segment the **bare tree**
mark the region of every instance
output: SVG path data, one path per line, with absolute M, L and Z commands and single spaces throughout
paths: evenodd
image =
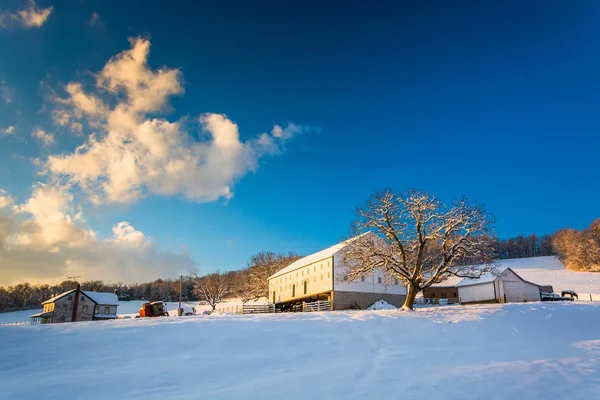
M 356 210 L 356 216 L 351 227 L 351 238 L 344 250 L 344 261 L 347 266 L 345 280 L 352 281 L 379 269 L 383 271 L 388 279 L 399 279 L 407 288 L 407 296 L 403 309 L 413 309 L 416 295 L 424 289 L 434 284 L 443 282 L 451 276 L 477 278 L 486 272 L 495 272 L 492 262 L 495 252 L 495 241 L 492 236 L 492 221 L 482 205 L 469 202 L 466 198 L 457 199 L 450 207 L 444 206 L 438 199 L 426 192 L 411 190 L 400 194 L 388 189 L 372 194 L 366 204 Z
M 211 306 L 213 311 L 215 310 L 217 304 L 221 302 L 230 292 L 230 286 L 226 276 L 220 273 L 220 271 L 215 272 L 204 276 L 199 276 L 195 273 L 191 273 L 194 277 L 194 292 L 198 297 L 198 298 L 207 302 Z
M 245 281 L 244 301 L 256 300 L 262 297 L 268 297 L 269 293 L 268 281 L 268 277 L 282 269 L 302 257 L 292 252 L 285 254 L 262 251 L 252 256 L 248 262 L 246 282 Z

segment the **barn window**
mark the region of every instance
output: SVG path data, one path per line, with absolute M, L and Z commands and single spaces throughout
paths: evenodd
M 292 297 L 295 297 L 295 289 L 296 285 L 294 285 L 296 284 L 292 285 Z
M 296 277 L 298 278 L 299 275 L 297 271 Z
M 328 268 L 330 268 L 330 262 L 329 260 L 327 266 L 328 264 Z
M 110 307 L 105 307 L 105 314 L 109 314 L 110 312 Z
M 328 277 L 329 279 L 330 277 L 330 273 L 329 271 L 327 275 Z
M 313 272 L 316 272 L 316 266 L 313 266 Z
M 378 277 L 378 283 L 381 284 L 382 282 L 382 278 L 380 277 Z
M 307 292 L 307 285 L 308 281 L 306 281 L 308 280 L 304 281 L 304 293 L 306 296 Z
M 95 314 L 99 314 L 100 311 L 99 306 L 95 306 L 94 314 L 95 312 Z
M 435 298 L 435 293 L 432 293 L 432 298 Z
M 363 282 L 365 282 L 365 278 L 363 275 L 361 278 L 361 282 L 365 283 Z
M 302 276 L 304 276 L 304 270 L 302 270 Z
M 86 300 L 85 296 L 81 296 L 81 301 L 85 301 Z
M 398 285 L 398 280 L 396 277 L 394 280 L 394 284 L 397 285 Z
M 316 275 L 314 278 L 314 282 L 316 282 Z
M 66 311 L 67 309 L 67 305 L 68 304 L 64 303 L 62 305 L 63 310 Z
M 323 280 L 323 275 L 322 273 L 320 279 Z
M 273 303 L 277 302 L 276 301 L 276 291 L 273 291 Z
M 68 296 L 68 301 L 72 301 L 73 300 L 73 296 L 71 295 Z
M 454 295 L 452 296 L 457 297 L 457 294 L 455 293 L 452 294 Z
M 321 271 L 323 268 L 323 264 L 321 262 L 320 268 L 321 266 Z
M 84 304 L 82 308 L 82 310 L 85 314 L 88 310 L 88 308 L 87 304 Z

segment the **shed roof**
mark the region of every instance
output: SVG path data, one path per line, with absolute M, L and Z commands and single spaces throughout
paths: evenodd
M 469 286 L 488 283 L 493 282 L 501 276 L 498 276 L 502 274 L 506 271 L 509 270 L 523 282 L 539 287 L 540 285 L 527 281 L 517 274 L 514 270 L 509 267 L 505 266 L 497 269 L 498 275 L 495 275 L 489 272 L 484 273 L 480 278 L 476 279 L 469 278 L 465 278 L 456 284 L 457 287 Z

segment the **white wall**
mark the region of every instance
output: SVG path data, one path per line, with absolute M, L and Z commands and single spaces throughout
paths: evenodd
M 320 293 L 329 292 L 333 289 L 332 258 L 330 257 L 305 265 L 299 267 L 292 271 L 269 280 L 269 304 L 273 303 L 273 291 L 275 295 L 276 302 L 288 301 L 295 299 L 299 299 Z M 306 282 L 307 291 L 304 293 L 304 282 Z
M 474 302 L 491 300 L 495 299 L 494 282 L 487 282 L 489 283 L 484 283 L 466 286 L 459 286 L 458 291 L 459 298 L 462 303 Z
M 341 255 L 337 253 L 333 255 L 334 263 L 334 273 L 336 278 L 333 283 L 334 287 L 334 290 L 367 293 L 380 293 L 397 294 L 406 295 L 406 288 L 398 281 L 386 282 L 384 274 L 380 271 L 376 271 L 372 274 L 365 276 L 364 282 L 360 279 L 348 283 L 343 281 L 343 277 L 345 273 L 345 266 L 343 265 Z

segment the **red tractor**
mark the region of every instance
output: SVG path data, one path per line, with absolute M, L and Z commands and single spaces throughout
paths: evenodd
M 169 316 L 165 306 L 161 301 L 152 302 L 144 303 L 140 309 L 139 314 L 141 318 L 154 317 Z

